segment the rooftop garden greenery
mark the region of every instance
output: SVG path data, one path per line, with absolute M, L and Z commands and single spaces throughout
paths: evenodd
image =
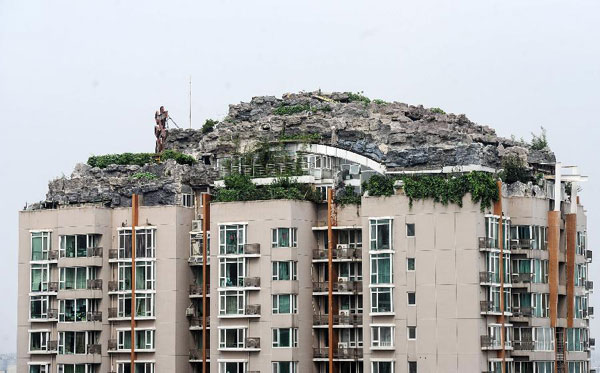
M 289 105 L 284 103 L 279 106 L 273 110 L 273 114 L 280 115 L 290 115 L 305 112 L 310 112 L 315 113 L 320 111 L 327 112 L 331 112 L 332 108 L 328 105 L 318 106 L 313 106 L 309 104 L 305 104 Z
M 141 166 L 152 163 L 157 163 L 158 161 L 157 155 L 153 153 L 123 153 L 119 154 L 110 154 L 98 156 L 92 156 L 87 159 L 87 164 L 93 167 L 105 168 L 110 165 L 136 165 Z M 160 161 L 171 159 L 175 160 L 179 164 L 186 164 L 191 165 L 197 162 L 194 157 L 172 150 L 165 150 L 160 156 Z
M 446 112 L 440 108 L 438 107 L 433 107 L 435 108 L 430 108 L 430 111 L 434 113 L 441 114 L 446 114 Z
M 206 119 L 205 123 L 203 125 L 201 130 L 203 134 L 206 134 L 213 131 L 218 121 L 210 119 Z
M 249 201 L 260 200 L 275 200 L 279 199 L 302 200 L 316 202 L 320 201 L 320 195 L 311 185 L 298 183 L 292 178 L 284 177 L 274 180 L 272 184 L 266 185 L 256 185 L 251 181 L 251 177 L 237 173 L 225 177 L 224 181 L 225 187 L 215 189 L 215 196 L 213 200 L 217 202 Z
M 503 170 L 499 174 L 499 178 L 503 181 L 509 184 L 519 181 L 520 182 L 526 183 L 533 180 L 532 176 L 527 166 L 525 161 L 521 159 L 518 155 L 508 155 L 502 158 L 502 166 Z
M 550 147 L 549 146 L 547 139 L 546 133 L 546 129 L 543 127 L 541 127 L 541 134 L 537 135 L 533 133 L 532 134 L 531 148 L 534 150 L 542 150 Z

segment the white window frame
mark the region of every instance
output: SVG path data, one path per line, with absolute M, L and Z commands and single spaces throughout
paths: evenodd
M 271 229 L 271 248 L 297 248 L 298 245 L 297 240 L 297 227 L 279 227 Z M 279 230 L 287 230 L 289 238 L 290 246 L 281 246 L 279 242 Z
M 280 367 L 280 363 L 281 364 L 289 363 L 289 367 L 288 371 L 291 373 L 297 373 L 298 371 L 298 362 L 296 361 L 273 361 L 272 364 L 272 373 L 281 373 Z
M 219 224 L 219 256 L 232 255 L 242 255 L 244 252 L 244 247 L 247 241 L 247 224 L 239 223 L 233 223 L 229 224 Z M 236 251 L 235 253 L 227 253 L 226 244 L 226 234 L 230 231 L 236 231 L 237 236 Z
M 393 257 L 393 253 L 382 253 L 380 254 L 371 254 L 370 256 L 371 274 L 370 283 L 378 286 L 385 284 L 392 285 L 394 284 Z M 379 282 L 378 278 L 379 274 L 379 269 L 380 261 L 389 261 L 389 275 L 390 279 L 386 282 Z
M 138 333 L 142 333 L 146 335 L 144 337 L 145 343 L 144 347 L 136 348 L 135 349 L 136 352 L 153 351 L 155 350 L 155 328 L 136 328 L 135 331 L 136 335 L 135 338 L 135 342 L 139 341 Z M 117 351 L 131 351 L 131 348 L 125 348 L 124 340 L 131 340 L 131 328 L 118 328 L 117 331 Z M 127 337 L 127 332 L 129 334 Z
M 298 328 L 272 328 L 272 348 L 293 348 L 298 347 Z M 281 336 L 281 330 L 285 329 L 289 331 L 289 346 L 280 346 L 282 341 Z
M 50 330 L 44 329 L 38 329 L 34 330 L 29 330 L 28 332 L 29 336 L 28 341 L 28 353 L 31 354 L 47 352 L 48 350 L 50 338 L 51 338 L 50 334 Z M 41 339 L 40 342 L 41 347 L 37 350 L 31 350 L 32 344 L 32 340 L 34 333 L 35 335 L 39 334 Z
M 29 308 L 29 319 L 32 320 L 43 320 L 48 318 L 48 312 L 50 304 L 49 297 L 48 295 L 35 295 L 30 297 Z M 33 318 L 31 313 L 32 309 L 32 303 L 34 302 L 40 302 L 41 313 L 39 318 Z
M 246 276 L 246 270 L 247 262 L 246 258 L 242 257 L 223 257 L 219 259 L 219 288 L 240 288 L 244 286 L 243 281 Z M 226 266 L 229 265 L 234 265 L 237 267 L 238 271 L 237 285 L 227 285 Z
M 371 359 L 371 372 L 374 373 L 379 373 L 379 364 L 384 363 L 390 363 L 391 365 L 391 373 L 395 373 L 395 362 L 394 360 L 384 359 Z
M 371 293 L 371 314 L 387 314 L 394 313 L 394 306 L 393 287 L 370 287 Z M 384 294 L 388 293 L 389 291 L 390 297 L 390 311 L 379 311 L 379 305 L 378 307 L 379 299 L 379 294 Z M 376 297 L 375 301 L 372 300 Z
M 136 262 L 144 260 L 155 259 L 156 241 L 156 227 L 135 227 L 136 235 L 136 247 L 140 238 L 138 237 L 145 235 L 145 247 L 142 247 L 143 253 L 138 253 L 136 250 Z M 131 260 L 131 252 L 127 253 L 125 244 L 128 240 L 131 244 L 132 227 L 124 227 L 118 229 L 118 259 Z M 131 251 L 136 248 L 131 247 Z M 129 240 L 125 239 L 129 236 Z
M 386 325 L 385 323 L 380 325 L 371 325 L 371 348 L 376 349 L 391 348 L 395 348 L 395 326 L 391 324 Z M 391 341 L 382 341 L 381 334 L 381 330 L 385 328 L 386 329 L 390 329 L 390 333 Z
M 49 277 L 50 269 L 49 264 L 32 264 L 30 270 L 30 279 L 29 284 L 30 292 L 34 293 L 38 293 L 45 292 L 49 291 Z M 41 289 L 39 290 L 35 290 L 32 288 L 33 282 L 32 284 L 33 272 L 35 270 L 41 270 L 41 281 L 40 285 Z
M 394 225 L 393 222 L 393 218 L 389 217 L 381 217 L 377 218 L 369 218 L 369 248 L 370 252 L 381 252 L 394 251 L 393 234 L 393 229 Z M 389 248 L 381 248 L 377 247 L 378 235 L 377 227 L 381 225 L 389 225 L 389 235 L 388 239 L 389 243 Z M 375 246 L 375 248 L 372 247 Z
M 59 276 L 59 290 L 87 290 L 87 283 L 89 280 L 93 280 L 97 278 L 97 267 L 86 267 L 78 266 L 76 267 L 60 267 Z M 66 289 L 66 273 L 67 269 L 74 270 L 74 289 Z M 85 279 L 86 279 L 84 288 L 80 288 L 76 287 L 78 275 L 79 271 L 85 271 Z
M 51 237 L 52 233 L 50 230 L 37 230 L 35 231 L 30 231 L 30 253 L 29 257 L 31 262 L 47 261 L 48 259 L 49 251 L 51 251 L 52 243 Z M 33 239 L 41 236 L 42 244 L 42 259 L 33 259 Z
M 219 291 L 219 315 L 223 316 L 232 315 L 242 315 L 245 313 L 246 299 L 246 292 L 241 290 L 229 290 L 225 291 Z M 226 313 L 226 301 L 228 297 L 236 297 L 237 299 L 236 303 L 238 308 L 238 313 Z
M 272 281 L 293 281 L 297 280 L 297 269 L 298 261 L 272 261 Z M 290 279 L 280 279 L 280 263 L 284 263 L 290 267 Z
M 236 350 L 245 349 L 245 341 L 247 333 L 247 327 L 243 327 L 219 327 L 219 350 Z M 236 347 L 230 347 L 226 346 L 227 333 L 234 331 L 236 335 Z
M 291 294 L 287 293 L 289 294 L 273 294 L 272 297 L 272 312 L 274 315 L 279 314 L 297 314 L 298 310 L 298 304 L 297 294 Z M 285 296 L 289 296 L 290 298 L 290 313 L 283 313 L 279 312 L 279 306 L 280 298 Z
M 138 319 L 155 318 L 155 298 L 153 292 L 140 292 L 136 291 L 136 304 L 138 300 L 145 299 L 145 311 L 146 315 L 135 315 L 135 318 Z M 136 312 L 134 304 L 131 304 L 131 292 L 126 293 L 119 293 L 118 295 L 117 318 L 131 317 L 125 313 L 125 306 L 128 299 L 132 307 L 130 307 L 132 313 Z

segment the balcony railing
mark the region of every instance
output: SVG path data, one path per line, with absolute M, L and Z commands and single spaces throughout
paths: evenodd
M 534 273 L 513 273 L 512 276 L 512 283 L 531 283 L 533 280 Z
M 117 318 L 118 316 L 118 309 L 115 307 L 111 307 L 113 308 L 108 308 L 108 318 Z
M 535 342 L 531 340 L 517 340 L 513 341 L 513 349 L 519 351 L 533 351 L 535 348 Z
M 110 292 L 114 292 L 119 290 L 119 282 L 117 281 L 108 281 L 108 291 Z
M 245 338 L 245 348 L 248 349 L 260 349 L 260 338 L 258 337 L 247 337 L 249 338 Z
M 484 272 L 480 272 L 480 283 L 500 283 L 500 277 L 498 273 L 483 271 Z
M 513 317 L 532 317 L 533 315 L 533 308 L 531 307 L 513 307 L 512 311 Z
M 511 249 L 530 249 L 532 248 L 534 244 L 534 240 L 532 239 L 511 239 L 510 241 L 510 245 Z
M 261 282 L 260 281 L 260 277 L 247 277 L 243 278 L 243 283 L 244 287 L 260 287 Z
M 593 290 L 593 281 L 585 281 L 585 289 L 589 291 Z
M 190 327 L 202 328 L 203 326 L 202 317 L 197 317 L 195 316 L 190 318 Z M 210 317 L 207 317 L 206 321 L 207 325 L 207 328 L 210 327 Z
M 362 281 L 341 281 L 339 282 L 333 282 L 333 292 L 355 292 L 362 291 Z M 327 292 L 329 287 L 329 282 L 313 282 L 313 292 Z
M 88 344 L 87 347 L 87 353 L 90 354 L 101 354 L 101 345 L 99 344 Z
M 57 292 L 59 288 L 59 283 L 57 282 L 48 282 L 48 291 L 51 292 Z
M 194 361 L 202 361 L 203 357 L 203 353 L 202 349 L 190 349 L 189 352 L 189 360 Z M 206 348 L 206 355 L 208 360 L 210 357 L 210 348 Z
M 245 308 L 245 315 L 252 316 L 260 316 L 261 314 L 261 305 L 259 304 L 255 304 L 253 305 L 247 305 Z
M 363 348 L 335 348 L 334 346 L 333 353 L 333 359 L 359 359 L 363 357 Z M 323 348 L 313 348 L 313 358 L 328 358 L 329 351 L 327 347 Z
M 52 261 L 57 260 L 58 260 L 59 256 L 59 254 L 58 250 L 51 250 L 49 251 L 48 252 L 48 260 Z
M 189 294 L 190 296 L 197 295 L 203 295 L 203 285 L 194 284 L 190 284 L 189 289 Z M 211 292 L 210 291 L 210 284 L 207 284 L 207 293 Z
M 58 349 L 58 341 L 56 340 L 49 340 L 47 346 L 47 351 L 52 352 L 56 352 Z
M 107 347 L 108 351 L 116 351 L 117 349 L 117 340 L 115 339 L 109 339 L 108 342 Z
M 593 258 L 592 251 L 590 250 L 586 250 L 585 253 L 586 260 L 590 262 L 592 261 L 592 256 Z
M 256 255 L 260 254 L 260 244 L 258 243 L 251 243 L 249 244 L 245 244 L 244 247 L 244 254 L 252 255 Z
M 588 343 L 589 347 L 591 348 L 595 348 L 595 338 L 589 338 Z
M 479 237 L 478 242 L 479 249 L 494 249 L 498 248 L 498 240 L 493 238 L 483 237 Z
M 109 259 L 118 259 L 118 249 L 109 249 Z
M 349 315 L 333 315 L 333 325 L 362 325 L 363 314 L 351 314 Z M 329 318 L 327 314 L 321 315 L 313 315 L 313 325 L 318 326 L 328 325 L 329 321 Z
M 499 339 L 496 339 L 488 335 L 482 335 L 480 338 L 481 346 L 482 348 L 487 349 L 496 349 L 501 348 L 501 343 Z
M 100 259 L 103 255 L 103 248 L 101 247 L 95 247 L 93 248 L 88 248 L 87 251 L 87 257 L 100 257 Z
M 362 259 L 362 249 L 350 248 L 346 249 L 332 249 L 332 259 Z M 313 259 L 328 259 L 328 250 L 320 250 L 316 249 L 318 250 L 313 250 Z
M 87 289 L 90 290 L 102 290 L 102 279 L 88 279 L 87 282 Z
M 52 308 L 47 310 L 47 319 L 58 319 L 58 309 Z
M 491 312 L 496 313 L 500 313 L 500 305 L 490 301 L 481 301 L 480 304 L 480 311 L 483 312 L 487 313 Z M 507 312 L 507 310 L 504 311 Z
M 100 311 L 94 311 L 90 312 L 87 312 L 87 321 L 93 321 L 91 322 L 100 321 L 101 323 L 102 319 L 102 312 Z

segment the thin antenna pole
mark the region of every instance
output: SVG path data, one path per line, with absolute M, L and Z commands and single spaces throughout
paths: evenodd
M 189 122 L 190 130 L 192 127 L 192 78 L 190 74 L 189 79 Z

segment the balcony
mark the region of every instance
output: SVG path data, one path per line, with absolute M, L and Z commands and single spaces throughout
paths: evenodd
M 588 262 L 592 262 L 592 251 L 590 250 L 586 250 L 585 253 L 585 257 Z
M 118 281 L 108 281 L 108 291 L 111 292 L 115 292 L 119 291 L 119 286 Z
M 492 284 L 490 283 L 499 284 L 500 282 L 500 278 L 499 274 L 493 272 L 483 271 L 484 272 L 480 272 L 479 279 L 480 277 L 480 283 L 484 284 Z
M 245 308 L 245 315 L 250 316 L 260 316 L 261 314 L 261 305 L 259 304 L 255 304 L 253 305 L 247 305 Z
M 333 315 L 333 325 L 344 325 L 357 326 L 362 325 L 363 314 L 350 314 L 348 315 Z M 327 314 L 321 315 L 313 315 L 313 326 L 327 326 L 329 322 L 329 318 Z
M 480 312 L 483 314 L 489 314 L 487 313 L 495 314 L 499 314 L 501 313 L 500 309 L 500 305 L 490 301 L 481 301 L 480 304 Z M 504 310 L 505 313 L 509 312 L 508 310 Z
M 201 349 L 190 349 L 189 352 L 189 361 L 192 362 L 202 362 L 203 358 L 203 350 Z M 206 351 L 207 360 L 210 359 L 210 348 L 207 348 Z
M 102 320 L 102 312 L 100 311 L 95 311 L 91 312 L 87 312 L 87 321 L 94 322 L 101 322 Z
M 109 249 L 109 260 L 114 260 L 118 259 L 118 249 Z
M 117 340 L 115 339 L 109 339 L 108 342 L 107 346 L 107 350 L 110 352 L 111 351 L 117 351 Z
M 589 338 L 588 343 L 590 349 L 595 349 L 595 338 Z
M 90 290 L 102 290 L 102 279 L 88 279 L 87 282 L 87 289 Z
M 246 277 L 244 278 L 243 279 L 243 283 L 244 287 L 251 288 L 260 288 L 260 277 Z
M 483 350 L 498 350 L 502 349 L 502 345 L 499 336 L 498 337 L 494 337 L 487 335 L 482 335 L 480 339 L 481 343 L 481 346 Z M 510 340 L 506 340 L 505 343 L 505 348 L 507 349 L 511 349 L 512 347 L 512 343 Z
M 585 281 L 585 289 L 589 291 L 593 291 L 593 281 Z
M 535 347 L 535 342 L 531 340 L 517 340 L 513 341 L 513 349 L 517 351 L 534 351 Z
M 510 245 L 511 250 L 527 249 L 532 249 L 534 241 L 533 239 L 512 239 L 511 238 Z
M 201 317 L 194 316 L 190 318 L 190 329 L 200 330 L 203 328 L 203 324 L 202 317 Z M 210 316 L 206 318 L 207 329 L 210 328 Z
M 193 255 L 188 258 L 188 261 L 189 265 L 193 266 L 194 265 L 202 265 L 203 263 L 203 256 L 201 255 Z M 210 263 L 210 256 L 207 255 L 207 265 L 211 264 Z
M 260 338 L 256 337 L 247 337 L 249 338 L 245 338 L 245 349 L 248 350 L 260 350 Z
M 203 285 L 194 284 L 190 284 L 189 289 L 189 296 L 192 297 L 199 297 L 203 295 Z M 210 290 L 210 284 L 207 284 L 207 296 L 209 296 Z
M 533 317 L 533 308 L 531 307 L 513 307 L 512 312 L 513 317 Z
M 483 237 L 479 237 L 478 240 L 478 245 L 479 249 L 483 251 L 493 249 L 498 249 L 498 240 L 493 238 Z
M 58 349 L 58 341 L 54 340 L 49 340 L 47 346 L 47 351 L 50 353 L 56 353 Z
M 90 354 L 101 354 L 101 345 L 99 344 L 88 344 L 87 347 L 87 353 Z
M 244 254 L 249 255 L 260 255 L 260 244 L 258 243 L 253 243 L 249 244 L 245 244 L 244 247 Z
M 113 318 L 117 318 L 118 316 L 118 309 L 115 307 L 111 307 L 113 308 L 108 308 L 108 317 L 109 319 Z
M 343 293 L 354 292 L 362 292 L 362 281 L 339 281 L 337 282 L 333 282 L 333 292 Z M 313 293 L 327 293 L 329 290 L 329 282 L 313 282 Z
M 533 280 L 534 274 L 532 273 L 513 273 L 512 276 L 512 283 L 515 284 L 528 284 L 532 282 Z
M 87 251 L 87 257 L 97 257 L 102 258 L 103 254 L 103 248 L 101 247 L 95 247 L 93 248 L 88 248 Z
M 347 249 L 332 249 L 332 256 L 333 260 L 362 260 L 362 249 L 349 248 Z M 328 260 L 328 250 L 313 250 L 313 260 Z
M 359 359 L 363 358 L 363 348 L 338 348 L 333 348 L 333 359 Z M 327 359 L 329 355 L 329 350 L 326 346 L 325 348 L 313 348 L 313 359 Z

